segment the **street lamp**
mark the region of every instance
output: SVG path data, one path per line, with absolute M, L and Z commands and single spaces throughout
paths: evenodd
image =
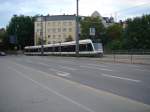
M 44 51 L 43 40 L 43 16 L 41 14 L 41 30 L 40 34 L 41 38 L 41 55 L 43 56 L 44 55 Z
M 79 0 L 76 1 L 77 5 L 77 11 L 76 14 L 77 12 L 76 19 L 76 55 L 78 58 L 79 54 Z

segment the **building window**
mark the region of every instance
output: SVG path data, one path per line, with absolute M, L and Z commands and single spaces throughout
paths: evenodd
M 58 32 L 61 32 L 61 28 L 58 28 Z
M 57 25 L 56 24 L 56 22 L 53 22 L 53 26 Z
M 72 32 L 72 28 L 69 28 L 69 32 Z
M 67 24 L 67 22 L 63 22 L 63 25 L 66 26 Z
M 69 22 L 69 26 L 73 25 L 72 24 L 72 22 Z
M 53 39 L 57 36 L 53 35 Z
M 40 29 L 37 29 L 37 32 L 40 32 Z
M 48 38 L 52 37 L 50 36 L 52 35 L 48 35 Z
M 61 38 L 61 35 L 58 35 L 59 38 Z
M 63 32 L 66 32 L 68 30 L 65 28 L 63 28 Z
M 40 23 L 37 23 L 37 26 L 40 26 Z
M 64 33 L 63 38 L 67 38 L 67 35 L 65 34 Z
M 51 32 L 51 29 L 48 29 L 48 32 Z
M 61 24 L 61 22 L 58 22 L 58 26 L 62 25 Z
M 54 33 L 56 33 L 56 29 L 54 27 L 53 32 Z

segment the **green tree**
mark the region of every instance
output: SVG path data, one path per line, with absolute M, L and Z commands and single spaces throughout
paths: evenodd
M 106 29 L 106 34 L 103 38 L 103 42 L 104 40 L 103 44 L 104 42 L 108 48 L 106 49 L 118 50 L 116 49 L 121 49 L 122 48 L 122 44 L 123 30 L 122 25 L 118 24 L 114 24 L 110 26 Z
M 1 44 L 6 36 L 6 32 L 4 28 L 1 28 L 0 31 L 0 40 Z
M 124 40 L 124 44 L 125 48 L 130 49 L 150 49 L 150 15 L 145 15 L 141 17 L 137 17 L 132 20 L 133 19 L 128 19 L 127 22 L 127 28 L 125 29 Z
M 80 38 L 83 39 L 91 38 L 90 33 L 90 28 L 95 28 L 96 32 L 94 38 L 94 39 L 98 40 L 102 39 L 102 36 L 105 30 L 104 26 L 101 21 L 100 18 L 96 17 L 86 17 L 82 20 L 81 21 L 80 23 L 81 27 L 81 34 Z
M 41 45 L 42 43 L 42 39 L 40 38 L 38 38 L 37 43 L 37 45 Z M 43 44 L 46 44 L 46 40 L 43 40 Z
M 17 45 L 21 46 L 22 49 L 25 46 L 29 45 L 33 45 L 34 41 L 34 21 L 33 17 L 32 17 L 21 15 L 20 16 L 14 15 L 11 19 L 11 20 L 8 26 L 7 27 L 7 32 L 9 36 L 13 36 L 12 35 L 17 37 Z
M 106 29 L 106 37 L 107 37 L 109 41 L 116 40 L 120 40 L 121 36 L 122 38 L 123 33 L 123 29 L 121 25 L 119 24 L 115 24 L 110 26 Z
M 13 47 L 13 45 L 9 45 L 9 38 L 7 33 L 5 29 L 3 28 L 1 29 L 0 30 L 0 46 L 1 50 L 5 50 L 11 47 L 12 49 Z

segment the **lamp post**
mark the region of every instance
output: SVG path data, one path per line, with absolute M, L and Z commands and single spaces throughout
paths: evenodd
M 79 57 L 79 0 L 76 1 L 77 5 L 76 3 L 77 7 L 77 11 L 76 14 L 77 12 L 76 19 L 76 56 Z
M 43 57 L 44 52 L 43 39 L 43 22 L 42 24 L 43 20 L 43 16 L 41 14 L 41 30 L 40 34 L 41 38 L 41 54 Z

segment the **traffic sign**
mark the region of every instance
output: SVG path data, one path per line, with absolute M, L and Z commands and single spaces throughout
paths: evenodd
M 95 32 L 96 32 L 95 28 L 90 28 L 90 34 L 91 36 L 95 36 Z

